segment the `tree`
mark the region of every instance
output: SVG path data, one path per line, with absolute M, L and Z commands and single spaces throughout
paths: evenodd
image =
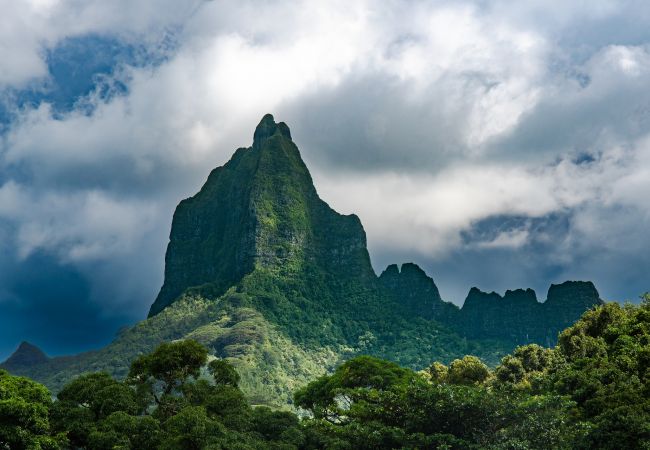
M 240 376 L 232 365 L 223 360 L 213 360 L 208 365 L 208 370 L 212 375 L 216 384 L 219 385 L 223 385 L 237 387 L 240 380 Z
M 579 413 L 587 431 L 576 442 L 575 448 L 621 448 L 623 442 L 630 448 L 649 448 L 650 434 L 650 349 L 650 299 L 646 293 L 639 306 L 608 303 L 585 313 L 575 324 L 562 332 L 555 350 L 563 362 L 549 369 L 546 384 L 548 390 L 569 396 L 577 403 Z
M 174 450 L 189 450 L 202 449 L 211 444 L 218 444 L 220 439 L 225 435 L 225 429 L 219 422 L 208 417 L 207 413 L 204 407 L 200 406 L 188 406 L 180 411 L 178 414 L 170 418 L 164 423 L 163 428 L 165 434 L 160 448 Z
M 250 425 L 250 421 L 251 409 L 245 396 L 237 387 L 221 384 L 214 385 L 203 379 L 192 383 L 187 383 L 183 388 L 183 394 L 188 404 L 195 406 L 204 406 L 209 416 L 217 419 L 229 428 L 245 431 Z
M 183 340 L 183 341 L 161 344 L 150 354 L 141 356 L 132 363 L 128 378 L 129 382 L 136 385 L 145 385 L 150 387 L 152 391 L 156 382 L 160 382 L 163 394 L 169 394 L 185 382 L 190 376 L 196 378 L 200 375 L 200 368 L 207 362 L 207 349 L 194 340 Z M 158 402 L 158 398 L 153 391 L 154 397 Z
M 52 426 L 55 431 L 66 432 L 71 444 L 78 447 L 85 447 L 90 445 L 90 437 L 97 429 L 98 424 L 113 413 L 120 412 L 127 414 L 135 414 L 138 410 L 135 392 L 129 386 L 115 380 L 108 373 L 103 372 L 83 375 L 73 380 L 60 391 L 52 408 Z
M 150 354 L 140 357 L 133 363 L 127 383 L 118 382 L 104 372 L 81 376 L 65 386 L 52 408 L 53 422 L 59 430 L 68 434 L 72 447 L 91 450 L 118 449 L 160 449 L 257 448 L 295 448 L 303 440 L 297 417 L 292 413 L 261 410 L 255 413 L 238 387 L 239 375 L 227 361 L 213 361 L 206 368 L 207 350 L 192 340 L 161 345 Z M 205 378 L 205 367 L 212 377 Z
M 299 422 L 298 418 L 294 413 L 287 411 L 275 411 L 267 407 L 261 406 L 253 409 L 252 418 L 252 428 L 255 432 L 260 434 L 265 441 L 282 442 L 288 444 L 297 446 L 301 445 L 304 439 L 304 435 L 299 426 Z
M 136 398 L 133 391 L 129 386 L 117 381 L 104 372 L 83 375 L 73 380 L 61 390 L 57 396 L 59 402 L 72 406 L 86 409 L 91 412 L 95 420 L 100 420 L 117 411 L 123 411 L 132 414 L 137 412 Z
M 436 361 L 429 366 L 428 371 L 432 382 L 437 383 L 442 383 L 447 381 L 448 367 L 441 363 Z
M 0 370 L 0 448 L 19 449 L 59 449 L 66 443 L 65 435 L 60 434 L 51 437 L 48 415 L 51 404 L 51 397 L 49 391 L 42 385 L 26 378 L 13 376 L 4 370 Z
M 369 356 L 360 356 L 350 360 L 339 366 L 331 376 L 323 376 L 296 392 L 294 399 L 296 405 L 309 411 L 316 417 L 335 422 L 343 420 L 356 395 L 360 393 L 360 389 L 384 390 L 399 384 L 406 384 L 411 379 L 418 376 L 412 371 L 401 367 L 394 363 Z
M 483 383 L 490 376 L 490 372 L 487 366 L 478 358 L 474 356 L 465 356 L 461 359 L 456 359 L 450 364 L 447 376 L 448 383 L 463 385 L 475 385 Z
M 522 361 L 518 358 L 512 355 L 507 355 L 501 359 L 501 364 L 496 368 L 495 373 L 497 380 L 502 383 L 510 383 L 514 384 L 519 383 L 524 379 L 526 373 Z
M 188 404 L 182 396 L 177 395 L 190 378 L 197 379 L 200 375 L 201 367 L 206 364 L 208 351 L 205 347 L 192 339 L 168 343 L 162 343 L 150 354 L 140 356 L 132 362 L 126 383 L 135 388 L 136 394 L 141 412 L 154 407 L 154 414 L 159 420 L 164 420 L 176 414 Z

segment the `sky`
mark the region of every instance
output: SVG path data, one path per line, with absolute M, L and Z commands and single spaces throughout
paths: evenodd
M 198 190 L 212 168 L 225 163 L 236 148 L 251 145 L 255 126 L 266 112 L 288 123 L 322 197 L 338 212 L 359 214 L 365 228 L 373 266 L 379 274 L 389 263 L 417 262 L 433 277 L 444 299 L 460 305 L 472 285 L 489 292 L 531 286 L 544 301 L 549 285 L 571 279 L 592 280 L 605 300 L 635 300 L 650 288 L 650 12 L 648 1 L 575 0 L 346 1 L 100 0 L 0 0 L 0 217 L 0 360 L 26 339 L 54 356 L 97 348 L 111 341 L 119 329 L 144 318 L 161 285 L 165 251 L 175 205 Z

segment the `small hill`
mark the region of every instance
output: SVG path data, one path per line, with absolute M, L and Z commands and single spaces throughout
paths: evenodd
M 2 365 L 2 367 L 9 371 L 16 370 L 27 369 L 30 367 L 40 365 L 48 362 L 50 358 L 40 349 L 34 345 L 27 342 L 23 341 L 16 350 Z

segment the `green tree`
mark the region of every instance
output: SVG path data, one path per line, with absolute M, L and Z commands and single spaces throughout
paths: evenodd
M 115 380 L 106 373 L 103 372 L 83 375 L 73 380 L 60 391 L 52 408 L 51 416 L 53 429 L 60 432 L 66 432 L 71 444 L 77 447 L 85 447 L 90 445 L 90 437 L 97 429 L 98 424 L 113 413 L 120 412 L 127 414 L 135 414 L 138 410 L 135 392 L 129 386 Z
M 448 367 L 441 363 L 436 361 L 429 366 L 428 371 L 432 382 L 437 383 L 442 383 L 447 381 Z
M 642 303 L 638 306 L 609 303 L 587 312 L 573 325 L 561 333 L 556 351 L 562 362 L 549 369 L 546 384 L 548 390 L 569 396 L 576 402 L 581 419 L 587 431 L 576 442 L 575 448 L 621 448 L 623 441 L 628 448 L 650 448 L 650 366 L 650 297 L 645 293 Z
M 160 345 L 151 354 L 142 356 L 134 362 L 127 383 L 118 382 L 104 373 L 88 374 L 74 380 L 64 387 L 52 408 L 53 422 L 59 431 L 66 432 L 73 447 L 91 450 L 118 449 L 155 449 L 284 448 L 296 448 L 304 439 L 296 416 L 292 413 L 252 409 L 238 386 L 239 375 L 227 361 L 214 361 L 206 366 L 207 350 L 195 342 L 186 341 Z M 206 368 L 211 377 L 200 376 Z
M 127 380 L 134 385 L 148 386 L 157 401 L 159 399 L 155 394 L 155 384 L 160 382 L 162 393 L 170 394 L 190 377 L 197 378 L 200 374 L 200 370 L 207 360 L 207 349 L 196 341 L 190 340 L 185 340 L 177 342 L 165 343 L 160 345 L 150 354 L 141 356 L 133 361 Z
M 0 448 L 6 448 L 14 450 L 29 449 L 57 449 L 64 445 L 66 441 L 64 435 L 51 436 L 48 415 L 51 404 L 51 397 L 49 391 L 42 385 L 26 378 L 13 376 L 3 370 L 0 370 Z
M 304 437 L 302 430 L 300 429 L 298 417 L 294 413 L 286 411 L 275 411 L 270 408 L 261 406 L 253 409 L 252 418 L 252 429 L 257 433 L 261 435 L 264 440 L 272 442 L 283 443 L 289 445 L 298 447 L 303 443 Z
M 135 388 L 141 412 L 154 408 L 154 416 L 163 421 L 175 415 L 189 404 L 183 396 L 178 395 L 190 378 L 199 378 L 201 371 L 201 367 L 207 363 L 207 349 L 193 339 L 168 343 L 162 343 L 150 354 L 139 356 L 132 364 L 126 382 Z
M 210 418 L 203 406 L 188 406 L 172 417 L 167 420 L 163 425 L 164 435 L 160 448 L 172 450 L 193 450 L 202 449 L 210 445 L 218 445 L 221 439 L 225 434 L 225 428 L 217 421 Z
M 339 366 L 331 376 L 324 376 L 297 391 L 294 397 L 296 405 L 311 412 L 316 417 L 335 422 L 343 420 L 354 399 L 355 395 L 359 393 L 359 389 L 366 389 L 383 390 L 399 384 L 406 384 L 410 380 L 418 376 L 412 371 L 401 367 L 394 363 L 369 356 L 360 356 L 350 360 Z
M 161 437 L 160 425 L 157 420 L 149 416 L 136 416 L 130 415 L 124 412 L 115 412 L 99 423 L 97 429 L 90 434 L 88 448 L 94 450 L 111 450 L 116 448 L 133 449 L 155 449 L 160 445 Z
M 522 361 L 518 358 L 512 355 L 507 355 L 502 358 L 501 363 L 495 370 L 495 375 L 498 381 L 502 383 L 510 383 L 514 384 L 522 382 L 526 374 Z
M 480 384 L 487 380 L 490 374 L 489 368 L 478 358 L 474 356 L 465 356 L 461 359 L 457 359 L 452 362 L 449 367 L 447 377 L 448 382 L 454 384 L 465 385 Z
M 213 360 L 208 365 L 208 369 L 212 375 L 216 384 L 221 385 L 226 385 L 234 387 L 238 386 L 240 380 L 240 376 L 232 365 L 223 360 Z
M 100 420 L 117 411 L 124 411 L 132 414 L 137 412 L 137 408 L 136 399 L 133 390 L 128 386 L 115 380 L 108 374 L 104 372 L 83 375 L 75 379 L 63 388 L 56 397 L 62 403 L 89 410 L 92 414 L 95 420 Z

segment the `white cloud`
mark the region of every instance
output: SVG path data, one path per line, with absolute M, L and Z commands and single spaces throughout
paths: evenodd
M 195 0 L 186 2 L 145 0 L 141 1 L 117 0 L 108 2 L 100 0 L 34 0 L 24 1 L 0 0 L 0 62 L 0 88 L 8 86 L 17 87 L 24 87 L 38 78 L 47 76 L 47 68 L 44 60 L 45 50 L 63 39 L 89 33 L 118 35 L 122 38 L 140 42 L 145 41 L 154 46 L 162 40 L 170 27 L 181 25 L 193 15 L 204 0 Z
M 524 245 L 527 241 L 530 233 L 526 230 L 514 230 L 512 231 L 502 232 L 493 239 L 489 241 L 484 241 L 477 244 L 479 248 L 518 248 Z
M 157 49 L 166 36 L 178 39 L 178 46 L 159 67 L 126 68 L 129 92 L 108 101 L 90 97 L 97 107 L 91 116 L 76 110 L 55 118 L 47 104 L 21 114 L 0 145 L 0 217 L 16 224 L 19 252 L 23 257 L 39 249 L 54 252 L 66 263 L 114 261 L 127 283 L 138 284 L 127 261 L 132 255 L 162 254 L 174 203 L 196 191 L 212 168 L 223 163 L 237 147 L 249 145 L 254 125 L 266 111 L 288 122 L 313 171 L 319 191 L 336 209 L 361 215 L 372 248 L 383 251 L 405 250 L 442 258 L 464 249 L 461 234 L 483 219 L 498 215 L 537 217 L 570 210 L 575 216 L 573 232 L 564 245 L 596 246 L 612 233 L 634 228 L 637 216 L 647 217 L 650 94 L 646 93 L 650 67 L 647 44 L 568 43 L 578 32 L 626 13 L 617 2 L 603 1 L 572 5 L 543 2 L 342 2 L 215 2 L 91 1 L 28 1 L 1 5 L 6 13 L 0 19 L 0 61 L 0 86 L 23 87 L 47 75 L 43 50 L 70 36 L 104 32 Z M 530 229 L 502 233 L 482 247 L 521 248 L 532 235 Z M 633 211 L 610 227 L 603 222 L 603 209 L 620 206 Z M 594 158 L 592 163 L 574 164 L 571 160 L 583 152 Z M 149 272 L 159 271 L 162 261 L 148 262 Z

